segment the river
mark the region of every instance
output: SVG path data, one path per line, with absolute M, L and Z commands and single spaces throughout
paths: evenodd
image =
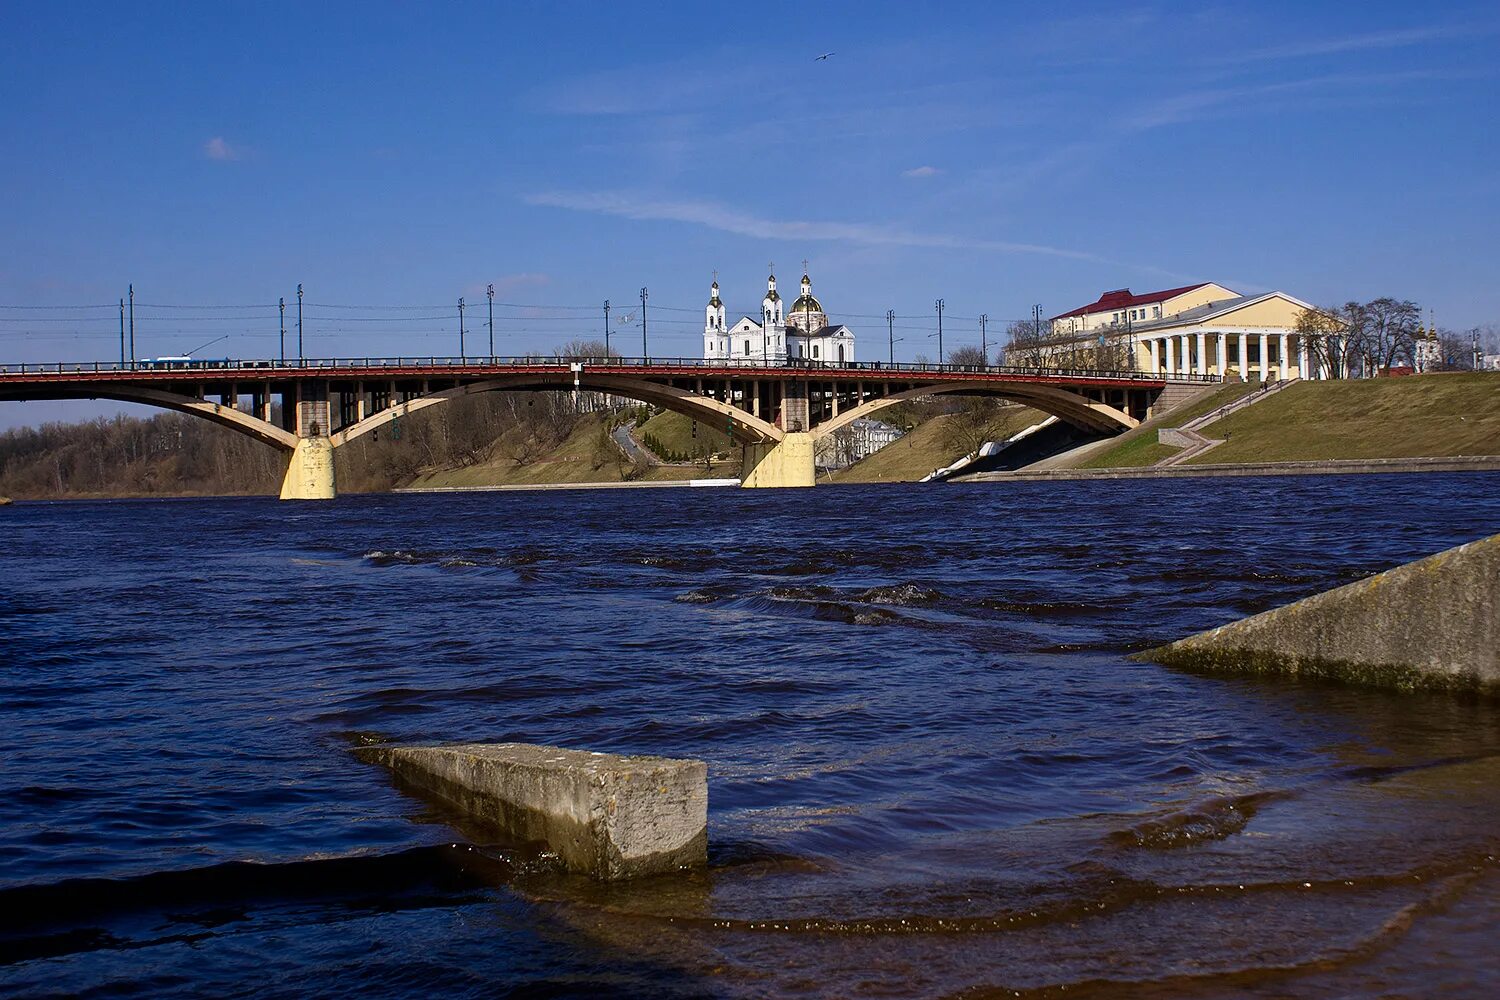
M 323 505 L 240 499 L 32 503 L 0 512 L 0 990 L 9 994 L 489 996 L 1482 996 L 1499 994 L 1500 715 L 1493 705 L 1292 682 L 1202 677 L 1128 659 L 1130 653 L 1500 530 L 1500 474 L 1468 474 L 814 488 L 806 491 L 655 490 L 347 496 Z M 368 740 L 529 742 L 705 758 L 710 764 L 710 869 L 702 874 L 609 887 L 562 874 L 522 847 L 476 844 L 349 752 Z

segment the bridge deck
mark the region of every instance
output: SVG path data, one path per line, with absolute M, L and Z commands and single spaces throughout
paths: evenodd
M 0 366 L 0 384 L 31 385 L 62 382 L 123 383 L 201 381 L 299 381 L 313 379 L 349 380 L 466 379 L 521 375 L 568 376 L 584 368 L 593 375 L 631 378 L 780 379 L 835 381 L 955 381 L 1000 382 L 1122 388 L 1162 388 L 1170 381 L 1219 382 L 1218 376 L 1167 376 L 1157 373 L 1069 369 L 870 362 L 835 364 L 804 361 L 774 362 L 708 362 L 696 359 L 560 358 L 399 358 L 352 359 L 151 361 L 14 364 Z

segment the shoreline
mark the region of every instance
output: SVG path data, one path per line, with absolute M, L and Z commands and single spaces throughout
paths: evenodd
M 646 489 L 653 488 L 718 488 L 739 486 L 740 479 L 694 479 L 690 480 L 667 480 L 651 481 L 517 484 L 434 487 L 399 487 L 386 492 L 394 494 L 413 494 L 550 490 Z
M 1152 466 L 1105 469 L 1075 469 L 978 473 L 949 480 L 955 483 L 1100 479 L 1199 478 L 1248 476 L 1328 475 L 1440 472 L 1500 471 L 1500 456 L 1461 456 L 1433 458 L 1358 459 L 1289 462 L 1232 463 L 1161 467 Z

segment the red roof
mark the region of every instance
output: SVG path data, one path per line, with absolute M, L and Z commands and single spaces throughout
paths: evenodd
M 1160 302 L 1202 287 L 1211 283 L 1203 282 L 1196 284 L 1142 294 L 1132 294 L 1128 288 L 1105 292 L 1095 302 L 1052 317 L 1053 320 L 1112 310 L 1118 310 L 1141 305 Z

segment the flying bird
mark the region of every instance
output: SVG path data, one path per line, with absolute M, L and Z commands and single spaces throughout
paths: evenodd
M 815 57 L 815 61 L 825 61 L 837 53 L 833 52 L 828 52 Z

